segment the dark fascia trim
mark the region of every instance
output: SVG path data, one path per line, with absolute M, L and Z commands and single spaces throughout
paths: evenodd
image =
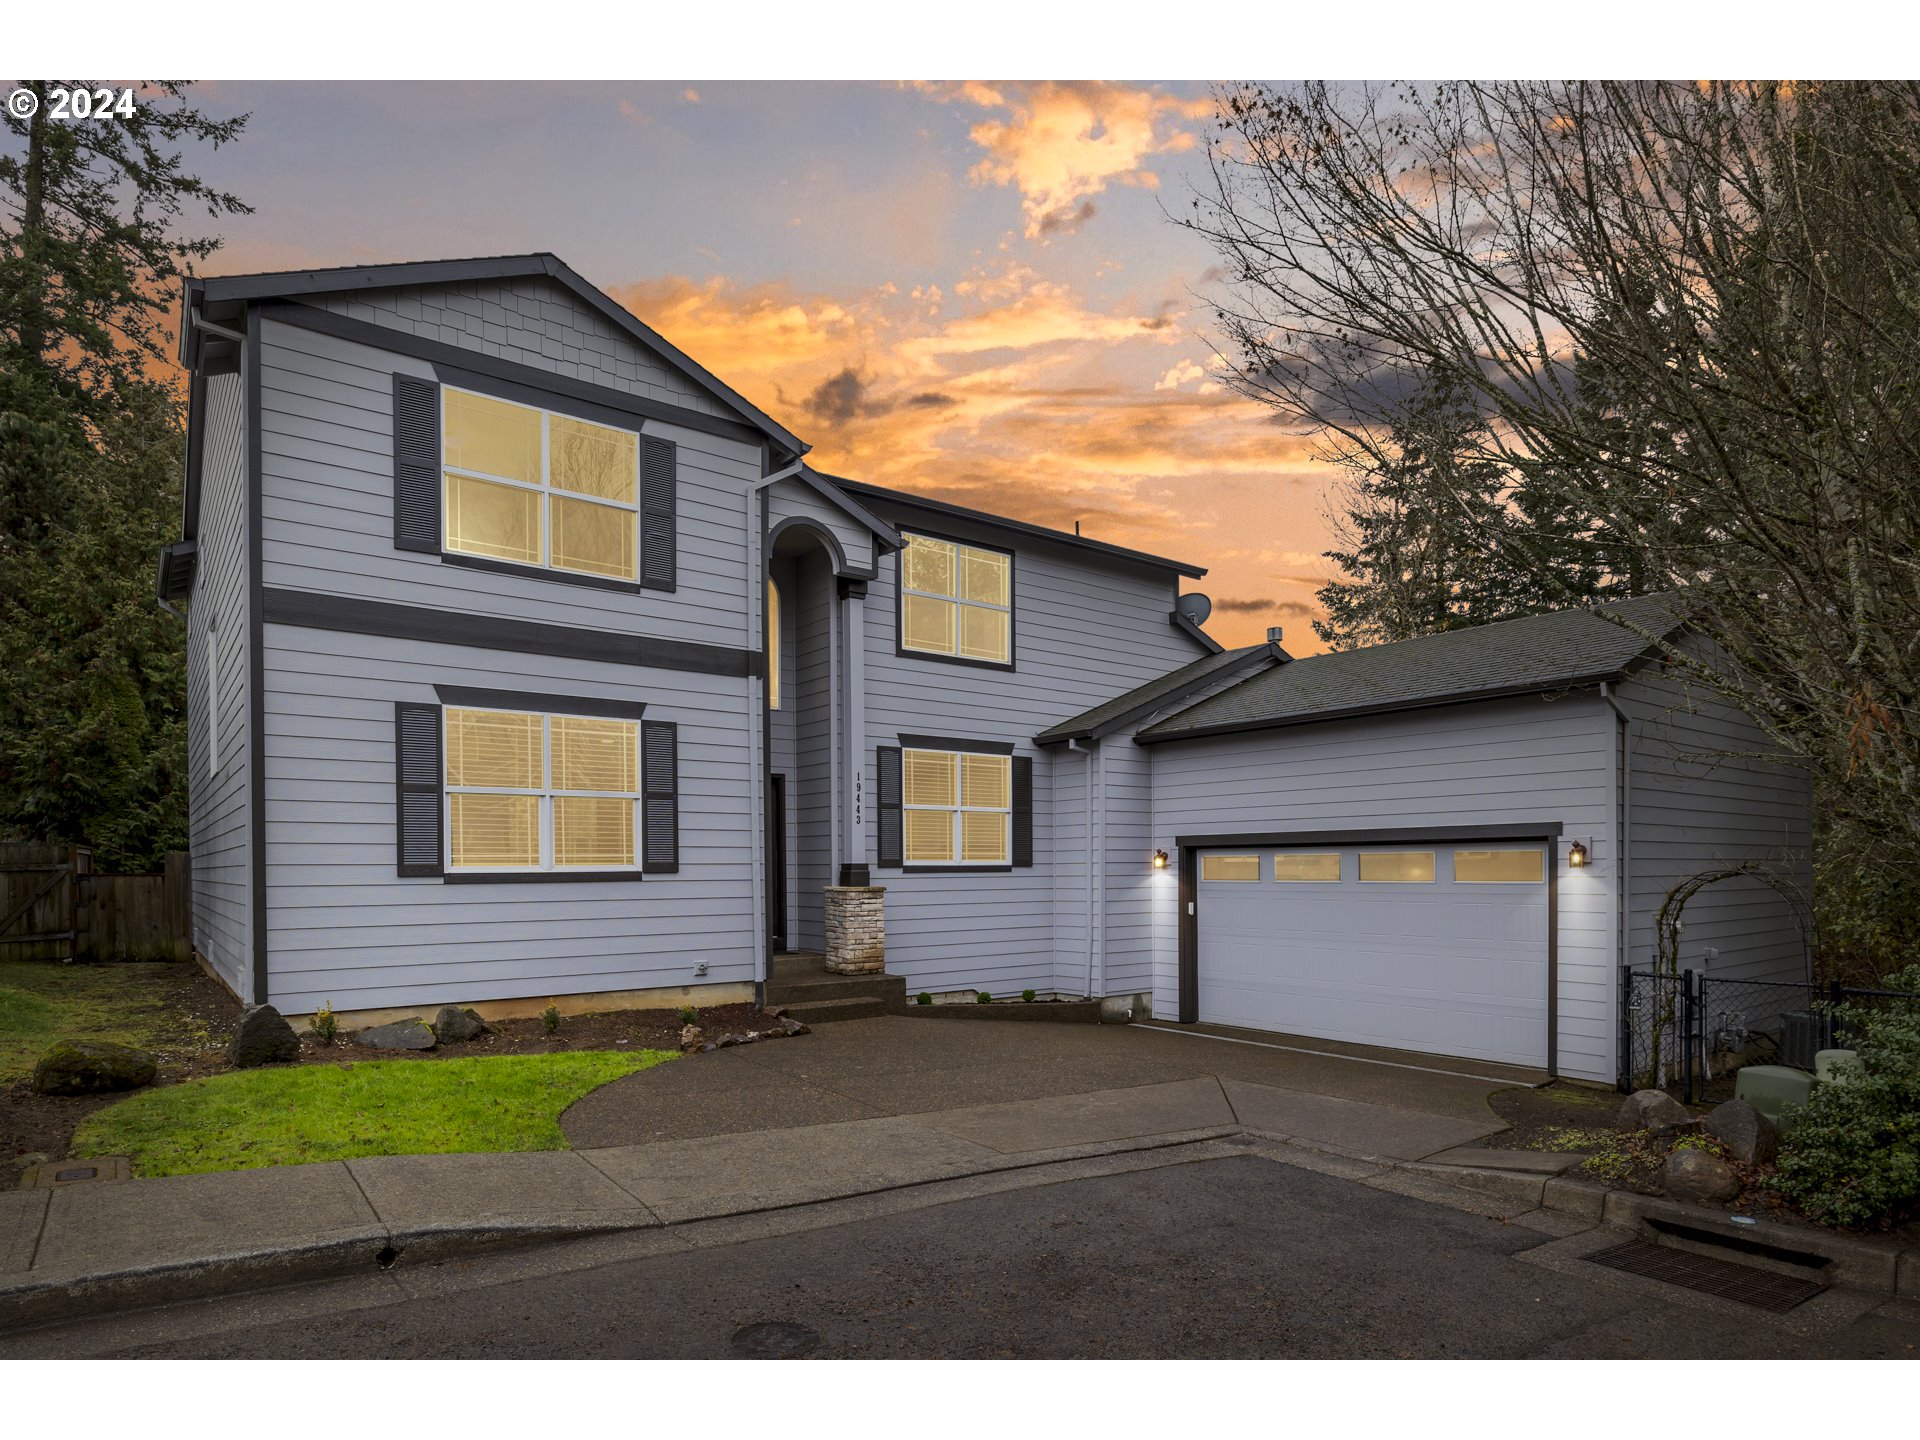
M 434 690 L 442 704 L 460 707 L 522 711 L 623 720 L 640 720 L 643 716 L 646 703 L 571 695 L 434 684 Z
M 1362 705 L 1295 716 L 1284 716 L 1185 729 L 1156 735 L 1150 729 L 1135 736 L 1136 744 L 1151 745 L 1387 714 L 1527 696 L 1556 697 L 1621 677 L 1617 671 L 1599 675 L 1573 678 L 1548 685 L 1532 684 L 1406 701 Z
M 1205 568 L 989 513 L 845 478 L 827 476 L 834 484 L 844 489 L 891 503 L 958 518 L 1071 547 L 1088 550 L 1198 579 L 1209 573 Z
M 1019 568 L 1017 553 L 1009 548 L 916 526 L 910 532 L 930 539 L 1006 555 L 1008 561 L 1009 625 L 1009 661 L 1000 662 L 914 649 L 904 646 L 904 606 L 905 592 L 903 572 L 904 541 L 895 558 L 895 654 L 901 658 L 1007 672 L 1017 671 L 1019 621 L 1017 584 Z
M 513 872 L 448 872 L 443 877 L 443 884 L 461 884 L 516 883 L 641 882 L 646 876 L 639 870 L 593 871 L 569 871 Z
M 156 588 L 157 597 L 170 603 L 182 600 L 190 594 L 197 565 L 197 541 L 185 538 L 160 548 Z
M 1207 672 L 1167 691 L 1158 693 L 1123 712 L 1096 725 L 1071 731 L 1048 731 L 1034 738 L 1036 746 L 1049 746 L 1074 741 L 1091 741 L 1105 738 L 1168 706 L 1178 704 L 1197 692 L 1217 683 L 1250 674 L 1269 663 L 1290 658 L 1270 648 L 1251 651 L 1240 660 Z
M 515 278 L 544 277 L 556 281 L 674 369 L 742 416 L 756 433 L 767 435 L 794 454 L 804 454 L 810 447 L 549 252 L 528 255 L 447 260 L 207 278 L 199 282 L 208 303 L 236 300 L 269 300 L 291 296 Z
M 738 678 L 757 677 L 761 671 L 761 657 L 756 651 L 580 627 L 557 625 L 352 597 L 276 588 L 265 591 L 265 618 L 269 623 L 400 639 Z
M 247 600 L 250 817 L 253 1005 L 269 1004 L 269 949 L 264 722 L 264 635 L 262 407 L 261 347 L 262 317 L 257 307 L 247 306 L 243 370 L 247 514 Z
M 1016 748 L 1014 743 L 906 733 L 902 732 L 896 737 L 902 747 L 923 750 L 1012 756 Z
M 1176 836 L 1176 845 L 1193 849 L 1241 846 L 1279 847 L 1301 845 L 1359 845 L 1429 843 L 1457 840 L 1554 840 L 1563 833 L 1563 822 L 1542 820 L 1490 825 L 1364 828 L 1267 832 L 1236 832 Z
M 1169 613 L 1169 622 L 1173 628 L 1185 634 L 1200 644 L 1210 653 L 1223 653 L 1225 647 L 1206 632 L 1187 616 L 1175 610 Z
M 758 444 L 762 437 L 752 427 L 722 418 L 487 355 L 294 302 L 273 302 L 262 307 L 268 320 L 429 362 L 439 374 L 462 376 L 450 382 L 476 388 L 476 380 L 519 387 L 527 394 L 542 397 L 528 402 L 571 413 L 566 401 L 598 408 L 622 418 L 613 422 L 631 427 L 634 417 L 720 436 L 748 444 Z
M 805 466 L 798 477 L 824 499 L 866 527 L 873 535 L 879 548 L 891 551 L 903 548 L 904 542 L 898 530 L 857 501 L 842 488 L 843 482 Z
M 497 574 L 515 576 L 628 594 L 660 593 L 637 582 L 542 566 L 524 564 L 444 550 L 439 552 L 440 563 Z

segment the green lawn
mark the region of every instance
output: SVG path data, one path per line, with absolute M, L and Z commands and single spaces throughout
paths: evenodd
M 538 1055 L 297 1065 L 230 1073 L 144 1092 L 94 1114 L 74 1135 L 73 1155 L 127 1154 L 140 1176 L 166 1176 L 393 1154 L 550 1150 L 568 1147 L 557 1118 L 568 1105 L 604 1083 L 678 1057 L 675 1052 L 644 1050 L 635 1052 L 583 1051 Z
M 105 1041 L 131 1045 L 168 1055 L 194 1051 L 215 1043 L 205 1024 L 175 1003 L 183 988 L 197 976 L 192 966 L 163 963 L 96 964 L 0 961 L 0 1088 L 29 1075 L 37 1058 L 57 1038 Z

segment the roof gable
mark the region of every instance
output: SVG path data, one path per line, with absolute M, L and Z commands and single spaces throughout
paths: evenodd
M 1208 654 L 1054 726 L 1034 737 L 1037 745 L 1059 744 L 1071 740 L 1095 740 L 1122 730 L 1132 723 L 1237 675 L 1276 663 L 1287 663 L 1287 657 L 1274 646 L 1264 644 Z
M 488 344 L 489 324 L 502 336 L 521 328 L 533 337 L 530 354 L 550 353 L 557 343 L 546 331 L 552 316 L 541 307 L 561 302 L 580 317 L 593 317 L 581 329 L 591 340 L 566 364 L 591 369 L 601 360 L 621 389 L 617 344 L 631 344 L 659 368 L 661 383 L 675 401 L 739 418 L 794 455 L 804 454 L 810 447 L 550 253 L 211 277 L 188 281 L 189 303 L 207 307 L 269 299 L 298 299 L 342 313 L 356 314 L 356 306 L 380 310 L 379 320 L 448 326 Z M 470 303 L 430 306 L 439 314 L 423 315 L 419 308 L 429 295 L 457 296 Z M 182 359 L 191 365 L 195 337 L 183 332 Z

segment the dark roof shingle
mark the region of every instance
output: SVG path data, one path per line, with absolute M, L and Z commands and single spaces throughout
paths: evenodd
M 1389 644 L 1305 657 L 1255 675 L 1143 729 L 1136 738 L 1145 744 L 1236 730 L 1264 728 L 1474 699 L 1553 690 L 1616 677 L 1684 619 L 1680 595 L 1669 593 L 1462 629 Z
M 1273 646 L 1262 644 L 1206 655 L 1048 729 L 1035 737 L 1036 745 L 1062 743 L 1070 739 L 1092 739 L 1119 729 L 1130 719 L 1141 718 L 1184 697 L 1274 656 Z

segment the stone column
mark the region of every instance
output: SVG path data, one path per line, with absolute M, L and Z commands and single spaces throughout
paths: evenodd
M 824 888 L 824 920 L 827 970 L 833 973 L 855 975 L 883 973 L 885 947 L 883 899 L 886 887 L 833 885 Z

